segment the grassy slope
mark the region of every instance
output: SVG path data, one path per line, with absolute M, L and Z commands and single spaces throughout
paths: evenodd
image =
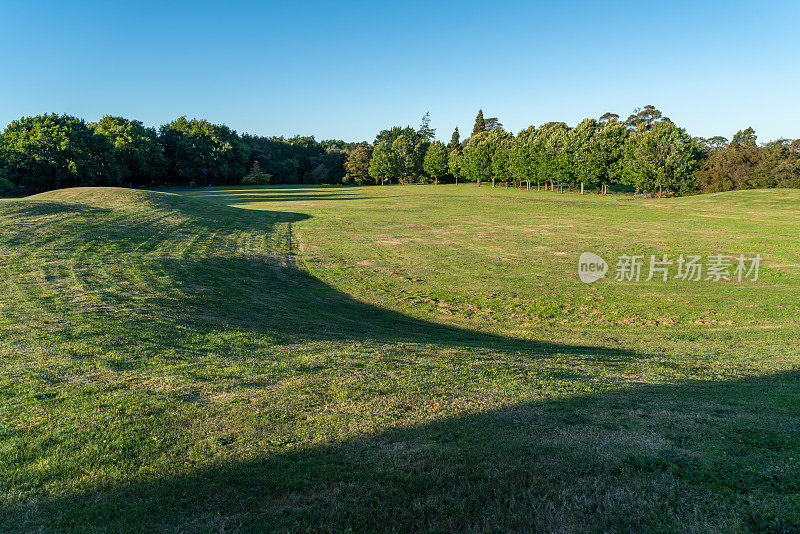
M 555 529 L 800 530 L 800 372 L 797 346 L 800 278 L 799 191 L 756 191 L 652 201 L 455 186 L 365 188 L 216 189 L 177 195 L 112 189 L 73 189 L 0 203 L 0 530 L 127 528 L 195 530 L 271 527 L 383 529 Z M 759 282 L 623 284 L 606 279 L 588 288 L 576 279 L 576 257 L 586 249 L 612 260 L 621 253 L 760 253 L 766 257 Z

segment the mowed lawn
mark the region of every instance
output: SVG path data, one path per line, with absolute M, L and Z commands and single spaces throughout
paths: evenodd
M 219 188 L 166 192 L 100 188 L 69 189 L 0 202 L 0 531 L 427 531 L 715 531 L 800 532 L 800 190 L 734 192 L 673 199 L 637 199 L 461 185 L 432 186 Z M 650 255 L 707 255 L 763 256 L 758 281 L 645 281 Z M 578 279 L 578 256 L 588 250 L 609 261 L 608 277 L 588 286 Z M 613 280 L 618 255 L 645 255 L 641 282 Z

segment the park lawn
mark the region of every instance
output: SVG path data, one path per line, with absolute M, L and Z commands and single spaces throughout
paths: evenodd
M 100 188 L 68 189 L 0 204 L 0 531 L 95 530 L 217 531 L 222 530 L 513 530 L 800 531 L 800 190 L 760 190 L 666 199 L 552 193 L 460 185 L 431 186 L 219 188 L 164 192 Z M 758 281 L 614 281 L 617 255 L 716 254 L 763 255 Z M 577 279 L 578 255 L 592 250 L 611 264 L 608 278 L 587 286 Z

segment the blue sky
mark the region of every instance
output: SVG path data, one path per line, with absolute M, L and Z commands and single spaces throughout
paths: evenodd
M 529 125 L 558 120 L 571 124 L 612 110 L 624 118 L 635 108 L 652 103 L 694 136 L 731 135 L 740 128 L 754 126 L 760 140 L 800 137 L 800 106 L 796 105 L 800 81 L 800 2 L 494 2 L 289 2 L 108 2 L 0 1 L 0 126 L 20 117 L 47 112 L 69 113 L 93 121 L 105 114 L 123 115 L 154 127 L 181 115 L 225 123 L 238 131 L 264 135 L 315 135 L 317 139 L 372 140 L 378 130 L 391 125 L 417 125 L 428 110 L 439 138 L 448 140 L 454 126 L 468 134 L 479 107 L 514 133 Z

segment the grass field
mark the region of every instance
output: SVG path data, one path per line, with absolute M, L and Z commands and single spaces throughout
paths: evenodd
M 438 186 L 221 188 L 167 192 L 96 188 L 72 189 L 0 202 L 0 531 L 195 531 L 280 530 L 497 531 L 522 530 L 800 532 L 800 190 L 734 192 L 673 199 L 642 199 L 442 185 Z M 708 254 L 763 255 L 758 281 L 614 281 L 613 265 L 620 254 Z M 577 279 L 578 255 L 594 251 L 611 263 L 609 277 L 587 286 Z

